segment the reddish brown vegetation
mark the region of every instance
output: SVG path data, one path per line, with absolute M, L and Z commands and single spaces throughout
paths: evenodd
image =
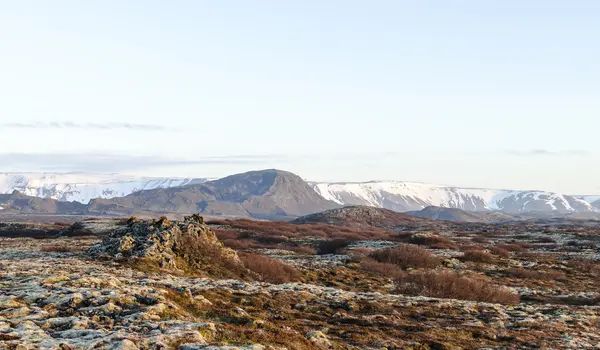
M 317 254 L 321 255 L 332 254 L 341 254 L 342 250 L 349 246 L 350 243 L 352 243 L 352 240 L 344 239 L 336 239 L 332 240 L 326 240 L 319 242 L 317 249 Z
M 504 249 L 508 251 L 517 252 L 525 252 L 527 249 L 522 246 L 524 245 L 520 244 L 502 244 L 504 245 L 499 245 L 496 247 Z
M 478 250 L 469 250 L 464 253 L 462 260 L 467 261 L 477 262 L 484 263 L 490 263 L 494 260 L 492 255 L 486 252 Z
M 260 275 L 262 281 L 273 283 L 285 283 L 300 280 L 301 274 L 295 268 L 276 259 L 261 255 L 248 253 L 240 253 L 239 256 L 246 268 Z
M 575 259 L 567 261 L 567 266 L 579 272 L 589 273 L 594 272 L 600 273 L 600 262 L 598 262 L 588 259 Z
M 506 273 L 512 276 L 519 278 L 529 279 L 544 280 L 563 280 L 566 278 L 565 274 L 559 271 L 538 271 L 521 268 L 511 268 L 506 270 Z
M 314 255 L 316 254 L 316 250 L 312 246 L 306 245 L 299 245 L 285 244 L 280 247 L 280 249 L 282 249 L 296 252 L 296 253 L 304 255 Z
M 447 238 L 441 236 L 435 235 L 417 235 L 410 237 L 410 243 L 428 246 L 432 248 L 439 249 L 456 249 L 458 248 L 456 244 Z
M 207 221 L 207 224 L 225 226 L 213 228 L 216 232 L 224 230 L 229 230 L 246 231 L 249 237 L 277 237 L 286 238 L 315 237 L 327 239 L 349 239 L 353 240 L 366 239 L 388 239 L 402 235 L 395 231 L 387 229 L 371 228 L 355 228 L 316 223 L 306 224 L 296 224 L 285 222 L 256 221 L 245 219 L 237 220 L 219 220 Z
M 399 266 L 395 264 L 379 262 L 371 258 L 365 257 L 360 260 L 360 266 L 363 270 L 381 275 L 395 279 L 404 276 L 405 274 Z
M 495 246 L 493 246 L 489 248 L 490 252 L 495 255 L 502 258 L 508 258 L 510 255 L 509 251 L 501 247 Z
M 405 269 L 408 268 L 433 268 L 439 266 L 442 260 L 424 249 L 414 245 L 402 244 L 402 245 L 377 251 L 369 256 L 379 262 L 393 264 Z
M 409 274 L 396 280 L 396 292 L 401 294 L 414 295 L 421 295 L 439 298 L 447 298 L 506 304 L 518 304 L 520 300 L 519 296 L 504 287 L 496 285 L 482 279 L 471 278 L 459 275 L 458 273 L 445 271 L 438 272 L 434 271 L 423 271 Z
M 476 236 L 478 237 L 475 237 L 471 240 L 475 243 L 487 243 L 489 242 L 487 238 L 480 236 Z

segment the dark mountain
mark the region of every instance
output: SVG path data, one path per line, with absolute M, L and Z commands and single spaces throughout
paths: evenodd
M 476 212 L 453 208 L 446 208 L 433 206 L 429 206 L 421 210 L 407 212 L 405 213 L 414 216 L 436 220 L 441 220 L 461 222 L 497 222 L 518 220 L 520 218 L 503 212 L 481 211 Z
M 95 199 L 89 202 L 88 210 L 92 214 L 125 214 L 129 215 L 142 212 L 185 214 L 198 213 L 205 215 L 211 215 L 241 217 L 248 217 L 262 219 L 290 219 L 300 216 L 333 208 L 340 206 L 335 203 L 324 199 L 297 175 L 280 170 L 270 169 L 271 170 L 254 171 L 234 175 L 221 179 L 204 183 L 179 187 L 161 188 L 133 193 L 124 197 L 108 199 Z
M 86 211 L 86 207 L 84 204 L 77 202 L 65 202 L 52 199 L 28 196 L 17 191 L 14 191 L 10 194 L 0 194 L 0 214 L 11 214 L 15 213 L 24 214 L 52 214 L 75 215 L 84 214 Z
M 430 220 L 425 219 L 403 213 L 396 212 L 391 210 L 366 206 L 348 206 L 346 207 L 333 209 L 301 217 L 292 221 L 292 223 L 299 224 L 319 223 L 350 227 L 359 227 L 396 228 L 406 226 L 415 227 L 430 224 Z

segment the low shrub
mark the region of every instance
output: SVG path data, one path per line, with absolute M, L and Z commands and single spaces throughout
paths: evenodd
M 385 263 L 379 262 L 371 258 L 365 257 L 360 260 L 360 268 L 366 271 L 370 272 L 395 279 L 404 276 L 405 272 L 397 265 L 389 263 Z
M 566 261 L 566 265 L 578 272 L 590 273 L 591 272 L 600 272 L 600 262 L 597 262 L 590 259 L 574 259 Z
M 205 273 L 211 276 L 229 278 L 237 277 L 244 278 L 249 278 L 248 270 L 243 267 L 235 257 L 225 248 L 206 239 L 206 237 L 187 234 L 180 234 L 176 239 L 176 251 L 178 255 L 178 267 L 190 273 Z
M 556 239 L 555 241 L 552 237 L 544 236 L 539 238 L 535 241 L 538 243 L 556 243 Z
M 504 249 L 508 251 L 515 252 L 523 252 L 527 250 L 527 249 L 522 246 L 524 245 L 518 244 L 502 244 L 504 245 L 499 245 L 496 247 Z
M 486 248 L 480 245 L 464 245 L 459 248 L 459 250 L 463 252 L 470 251 L 485 251 L 486 249 Z
M 490 254 L 484 251 L 476 250 L 469 250 L 464 253 L 462 260 L 467 261 L 477 262 L 484 263 L 491 263 L 493 260 L 493 256 Z
M 438 272 L 434 271 L 419 271 L 396 279 L 396 287 L 395 292 L 401 294 L 426 296 L 430 297 L 469 300 L 484 302 L 507 304 L 518 304 L 520 301 L 519 295 L 502 286 L 496 285 L 482 279 L 465 277 L 455 272 L 442 271 Z
M 486 238 L 481 236 L 476 236 L 478 237 L 475 237 L 471 240 L 475 243 L 479 243 L 482 244 L 487 243 L 490 241 Z
M 240 253 L 239 256 L 246 268 L 260 275 L 262 281 L 279 284 L 300 280 L 301 276 L 300 272 L 296 270 L 293 266 L 286 264 L 279 260 L 262 255 L 249 253 Z
M 283 249 L 293 251 L 299 254 L 306 255 L 315 255 L 316 253 L 316 249 L 309 245 L 285 245 Z
M 528 269 L 520 268 L 511 268 L 506 270 L 507 274 L 514 277 L 524 279 L 549 280 L 563 280 L 567 277 L 562 272 L 556 271 L 537 271 Z
M 377 251 L 371 254 L 370 257 L 381 263 L 387 263 L 396 265 L 404 269 L 409 268 L 433 268 L 439 266 L 442 260 L 424 249 L 413 245 L 403 244 L 398 246 Z
M 223 239 L 223 244 L 228 247 L 237 250 L 245 250 L 255 248 L 260 248 L 261 246 L 252 241 L 235 239 Z
M 510 255 L 509 251 L 501 247 L 495 246 L 493 246 L 489 248 L 489 249 L 491 253 L 502 258 L 508 258 Z
M 456 249 L 458 248 L 456 244 L 450 240 L 448 238 L 436 235 L 415 235 L 410 238 L 410 243 L 419 245 L 423 245 L 428 246 L 432 248 L 439 249 Z
M 317 254 L 321 255 L 334 254 L 339 254 L 344 249 L 350 245 L 354 241 L 346 239 L 335 239 L 331 240 L 326 240 L 320 241 L 317 247 Z

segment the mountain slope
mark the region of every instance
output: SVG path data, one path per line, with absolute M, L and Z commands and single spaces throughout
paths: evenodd
M 186 214 L 193 213 L 200 213 L 206 215 L 222 215 L 227 216 L 250 217 L 264 219 L 286 219 L 334 208 L 340 205 L 324 199 L 313 190 L 309 185 L 296 175 L 285 171 L 271 169 L 269 170 L 255 171 L 229 176 L 225 178 L 200 184 L 169 188 L 140 191 L 120 198 L 104 199 L 93 199 L 88 207 L 90 213 L 103 214 L 111 214 L 115 213 L 128 214 L 145 211 Z
M 0 194 L 0 214 L 10 214 L 14 213 L 25 214 L 55 214 L 66 215 L 64 214 L 76 215 L 85 214 L 87 210 L 84 204 L 77 202 L 64 202 L 51 199 L 28 196 L 17 191 L 10 194 Z
M 515 216 L 501 212 L 493 211 L 477 212 L 464 210 L 456 208 L 447 208 L 432 206 L 430 206 L 418 211 L 412 211 L 406 212 L 406 214 L 429 219 L 462 222 L 493 222 L 512 221 L 520 219 L 518 216 Z
M 583 212 L 596 212 L 600 210 L 584 200 L 576 197 L 541 191 L 519 191 L 484 189 L 462 188 L 410 182 L 400 182 L 390 181 L 384 182 L 349 183 L 312 183 L 313 189 L 325 198 L 342 205 L 365 205 L 389 209 L 397 211 L 409 211 L 420 210 L 429 206 L 456 208 L 469 211 L 481 211 L 498 210 L 510 213 L 535 212 L 553 212 L 560 213 Z
M 0 193 L 9 194 L 16 190 L 26 195 L 44 198 L 50 198 L 62 201 L 77 201 L 81 203 L 87 203 L 94 198 L 109 198 L 123 196 L 142 190 L 160 188 L 164 188 L 202 183 L 208 180 L 199 178 L 160 178 L 138 177 L 114 174 L 63 173 L 0 173 Z

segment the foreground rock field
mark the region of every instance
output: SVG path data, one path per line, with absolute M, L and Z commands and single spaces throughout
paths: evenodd
M 18 227 L 11 227 L 11 237 L 0 238 L 0 349 L 396 349 L 600 349 L 600 310 L 598 257 L 600 240 L 594 225 L 545 225 L 538 223 L 497 226 L 434 223 L 426 227 L 372 227 L 349 230 L 328 226 L 262 223 L 247 220 L 215 222 L 204 225 L 200 217 L 177 223 L 160 220 L 149 222 L 91 222 L 77 226 L 81 235 L 49 236 L 45 238 L 15 237 Z M 195 237 L 211 247 L 208 261 L 184 248 L 178 238 Z M 471 286 L 471 294 L 448 287 L 448 283 Z

